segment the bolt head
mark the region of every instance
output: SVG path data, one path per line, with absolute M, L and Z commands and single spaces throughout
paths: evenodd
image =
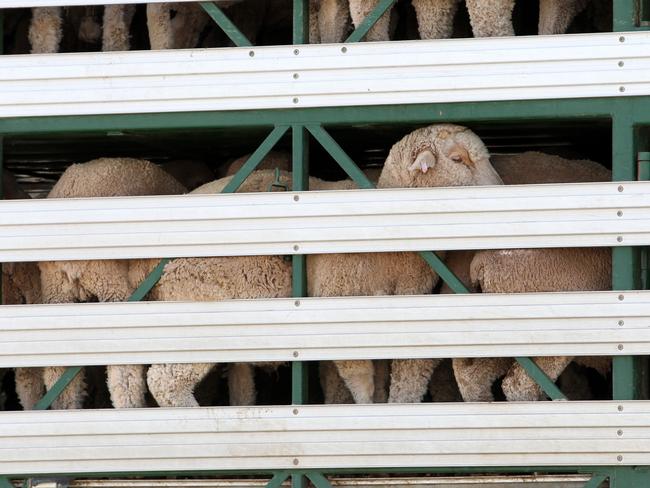
M 617 213 L 618 218 L 619 217 L 622 217 L 623 216 L 623 212 L 619 210 Z
M 299 464 L 299 460 L 296 458 L 294 458 L 293 461 L 293 465 L 297 465 Z
M 624 325 L 624 321 L 623 320 L 619 320 L 618 323 L 619 326 L 623 326 Z
M 624 36 L 620 36 L 619 38 L 619 42 L 625 42 L 625 38 Z
M 292 413 L 295 415 L 298 415 L 299 411 L 298 409 L 293 409 Z
M 625 297 L 623 296 L 625 295 L 622 294 L 618 295 L 618 299 L 619 301 L 623 301 Z
M 623 435 L 623 431 L 622 430 L 618 430 L 617 433 L 618 436 L 622 436 Z
M 298 251 L 299 250 L 299 246 L 298 245 L 294 245 L 293 248 L 294 251 Z
M 619 92 L 625 92 L 625 88 L 624 86 L 620 86 L 619 88 Z
M 293 357 L 296 358 L 299 356 L 299 352 L 298 351 L 294 351 L 293 353 Z
M 348 52 L 347 51 L 347 46 L 346 48 L 345 46 L 341 48 L 341 52 L 344 53 Z
M 623 459 L 623 456 L 619 455 L 618 454 L 617 459 L 620 463 Z
M 299 195 L 294 195 L 293 200 L 297 202 L 297 200 L 298 202 L 300 198 Z
M 617 409 L 618 409 L 619 412 L 622 412 L 624 409 L 623 405 L 618 405 Z
M 300 306 L 301 303 L 300 300 L 295 300 L 294 304 L 296 307 Z
M 624 348 L 623 344 L 619 344 L 617 347 L 619 351 L 622 351 Z
M 617 242 L 619 242 L 619 243 L 623 241 L 623 237 L 622 236 L 618 236 L 617 238 Z
M 249 55 L 250 57 L 254 57 L 255 56 L 255 52 L 253 51 L 249 51 Z
M 622 192 L 624 191 L 624 187 L 621 185 L 619 185 L 618 188 L 618 192 Z
M 294 49 L 293 53 L 295 54 L 293 55 L 298 55 L 300 51 L 298 49 Z
M 619 61 L 618 64 L 619 67 L 623 67 L 625 63 L 623 62 L 625 61 Z

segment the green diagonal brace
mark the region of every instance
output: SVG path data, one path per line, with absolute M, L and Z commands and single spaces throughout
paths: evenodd
M 275 473 L 271 479 L 269 481 L 266 486 L 266 488 L 280 488 L 280 487 L 285 480 L 289 477 L 289 472 L 285 471 L 282 471 Z
M 526 372 L 542 389 L 546 395 L 553 400 L 567 400 L 567 398 L 555 384 L 546 374 L 531 358 L 525 357 L 517 357 L 516 360 L 522 366 Z
M 330 483 L 328 479 L 321 473 L 317 472 L 307 472 L 307 478 L 313 483 L 316 488 L 332 488 Z
M 141 301 L 160 279 L 164 271 L 164 267 L 170 262 L 170 258 L 163 258 L 149 274 L 127 300 L 129 302 L 134 302 Z
M 359 42 L 377 22 L 387 10 L 395 4 L 397 0 L 380 0 L 379 4 L 375 7 L 355 30 L 344 42 Z
M 59 396 L 62 392 L 79 373 L 83 367 L 80 366 L 73 367 L 69 367 L 51 388 L 47 392 L 44 396 L 34 407 L 35 410 L 47 410 L 51 405 Z
M 243 47 L 252 46 L 252 43 L 248 39 L 232 22 L 217 5 L 212 2 L 200 2 L 200 5 L 203 9 L 217 24 L 233 43 L 238 47 Z
M 0 488 L 14 488 L 13 484 L 11 482 L 8 478 L 4 477 L 0 477 Z

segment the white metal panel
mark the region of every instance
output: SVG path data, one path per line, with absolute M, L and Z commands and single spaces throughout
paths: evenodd
M 162 3 L 166 0 L 0 0 L 0 8 L 16 8 L 39 7 L 72 6 L 103 5 L 124 4 Z M 224 3 L 234 3 L 242 0 L 209 0 L 217 4 Z M 174 0 L 174 3 L 184 2 L 187 3 L 191 2 L 198 3 L 198 0 Z
M 0 261 L 19 261 L 233 255 L 267 255 L 428 250 L 650 245 L 650 182 L 631 182 L 480 187 L 264 193 L 224 195 L 192 195 L 83 199 L 17 200 L 0 202 Z
M 606 402 L 461 403 L 439 404 L 290 406 L 278 407 L 94 410 L 43 412 L 0 412 L 0 474 L 25 475 L 47 473 L 128 472 L 256 469 L 299 469 L 485 466 L 644 465 L 650 455 L 650 402 L 646 401 Z
M 0 367 L 215 362 L 404 358 L 582 355 L 650 355 L 650 292 L 591 292 L 581 293 L 443 295 L 309 299 L 240 300 L 217 302 L 167 302 L 13 306 L 0 307 Z
M 288 46 L 135 52 L 5 56 L 0 58 L 0 117 L 258 109 L 455 102 L 471 101 L 608 97 L 650 95 L 650 54 L 647 49 L 650 32 L 617 33 L 349 44 L 344 51 L 341 45 Z

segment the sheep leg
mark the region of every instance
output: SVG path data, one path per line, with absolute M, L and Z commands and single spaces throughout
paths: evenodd
M 255 405 L 256 397 L 256 392 L 254 378 L 254 369 L 252 364 L 248 363 L 235 363 L 230 365 L 228 372 L 228 384 L 230 405 L 245 406 Z
M 512 365 L 508 373 L 502 383 L 502 389 L 508 401 L 534 401 L 543 399 L 545 395 L 539 386 L 526 372 L 518 363 Z M 539 357 L 534 359 L 535 363 L 547 374 L 552 381 L 556 381 L 559 376 L 569 363 L 572 361 L 573 357 Z
M 506 373 L 512 363 L 512 359 L 508 358 L 479 358 L 475 359 L 471 358 L 454 358 L 452 362 L 454 373 L 459 390 L 464 401 L 469 402 L 480 402 L 493 401 L 494 399 L 491 388 L 495 380 Z
M 170 3 L 149 3 L 147 6 L 147 23 L 149 35 L 150 46 L 152 50 L 172 49 L 174 46 L 174 38 L 170 13 Z
M 191 363 L 189 364 L 157 364 L 150 367 L 147 374 L 147 384 L 150 391 L 160 407 L 198 407 L 199 405 L 193 393 L 195 388 L 202 379 L 207 375 L 214 365 L 211 363 Z
M 55 53 L 59 51 L 63 33 L 63 12 L 61 7 L 43 7 L 32 9 L 32 16 L 28 35 L 31 47 L 31 54 Z
M 466 0 L 466 4 L 469 14 L 474 37 L 483 37 L 514 36 L 514 31 L 512 20 L 512 13 L 515 1 L 513 0 Z
M 341 377 L 352 394 L 355 403 L 360 404 L 368 404 L 373 402 L 374 386 L 374 369 L 372 361 L 368 360 L 348 360 L 346 361 L 335 361 L 335 364 Z
M 586 8 L 589 0 L 540 0 L 539 9 L 539 16 L 538 33 L 541 35 L 546 35 L 561 34 L 565 33 L 572 21 L 580 12 Z
M 370 14 L 379 3 L 379 0 L 349 0 L 350 15 L 355 28 L 358 28 L 366 17 Z M 386 41 L 390 40 L 389 32 L 391 9 L 388 9 L 369 31 L 365 37 L 366 41 Z
M 349 404 L 353 402 L 352 396 L 339 374 L 335 364 L 331 361 L 321 361 L 319 364 L 319 376 L 321 387 L 323 391 L 324 399 L 324 404 Z
M 390 392 L 388 400 L 389 403 L 419 403 L 426 392 L 431 377 L 435 368 L 442 361 L 439 359 L 403 359 L 392 361 L 391 370 L 391 375 Z
M 43 396 L 45 389 L 43 378 L 43 368 L 15 368 L 15 388 L 20 402 L 24 410 L 32 410 L 36 404 Z
M 318 15 L 318 29 L 321 43 L 338 43 L 343 41 L 346 33 L 349 13 L 347 0 L 321 0 Z
M 126 51 L 130 49 L 130 37 L 129 33 L 130 27 L 135 11 L 135 5 L 106 5 L 104 8 L 102 51 Z
M 437 39 L 450 38 L 453 31 L 453 22 L 460 0 L 412 0 L 412 4 L 416 12 L 419 33 L 422 39 Z
M 375 388 L 373 397 L 374 403 L 386 403 L 388 399 L 390 384 L 390 377 L 391 369 L 389 360 L 374 360 L 374 380 Z

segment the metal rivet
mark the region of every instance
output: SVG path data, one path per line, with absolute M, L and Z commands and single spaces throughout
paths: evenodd
M 619 42 L 625 42 L 625 38 L 624 36 L 620 36 L 619 38 Z
M 619 67 L 623 67 L 624 66 L 624 62 L 623 61 L 619 61 L 618 64 Z
M 296 98 L 293 98 L 293 103 L 296 104 L 300 101 L 299 100 L 296 96 Z
M 619 320 L 618 323 L 619 326 L 623 326 L 624 325 L 624 321 L 623 320 Z
M 618 454 L 617 459 L 619 462 L 623 461 L 623 456 L 619 455 Z M 294 464 L 296 464 L 295 461 Z
M 619 301 L 623 301 L 625 297 L 623 296 L 625 295 L 622 294 L 618 295 L 618 299 Z
M 624 348 L 623 344 L 619 344 L 617 347 L 619 351 L 622 351 Z
M 298 351 L 294 351 L 293 353 L 293 357 L 297 358 L 299 356 L 299 352 Z
M 293 200 L 297 202 L 298 200 L 299 202 L 299 195 L 294 195 Z
M 347 51 L 347 46 L 346 48 L 345 46 L 341 48 L 341 52 L 344 53 L 348 52 Z
M 624 187 L 621 185 L 619 186 L 618 187 L 618 192 L 622 192 L 624 191 Z
M 622 436 L 623 435 L 623 431 L 622 430 L 618 430 L 617 433 L 618 436 Z
M 297 465 L 299 464 L 299 460 L 296 458 L 294 458 L 293 461 L 293 465 Z
M 300 306 L 301 303 L 300 300 L 295 300 L 294 304 L 296 307 Z
M 623 237 L 622 236 L 618 236 L 617 238 L 617 242 L 619 242 L 619 243 L 623 241 Z
M 298 245 L 294 245 L 293 248 L 294 251 L 298 251 L 299 250 L 299 246 Z
M 619 88 L 619 92 L 625 92 L 625 88 L 624 86 L 620 86 Z
M 300 51 L 297 49 L 296 49 L 293 51 L 294 55 L 298 55 Z
M 622 217 L 623 216 L 623 212 L 619 210 L 618 212 L 617 210 L 617 215 L 618 217 Z
M 298 415 L 299 411 L 298 409 L 293 409 L 293 411 L 292 411 L 294 415 Z
M 294 79 L 298 79 L 299 78 L 299 74 L 298 73 L 294 73 L 293 76 Z
M 253 51 L 249 51 L 249 55 L 250 57 L 254 57 L 255 56 L 255 52 Z
M 617 407 L 619 412 L 622 412 L 624 409 L 623 405 L 618 405 L 618 407 Z

